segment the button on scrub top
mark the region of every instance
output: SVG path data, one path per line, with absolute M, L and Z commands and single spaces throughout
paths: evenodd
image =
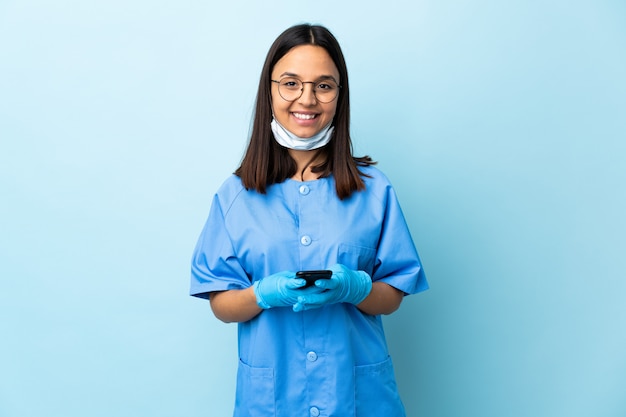
M 333 176 L 303 183 L 291 180 L 269 186 L 266 195 L 245 189 L 238 177 L 232 176 L 221 186 L 214 198 L 208 219 L 199 239 L 192 260 L 191 295 L 207 299 L 209 292 L 248 288 L 254 282 L 274 273 L 286 270 L 326 269 L 339 262 L 352 269 L 366 271 L 374 281 L 384 282 L 410 295 L 428 289 L 422 266 L 392 186 L 384 175 L 375 167 L 361 167 L 367 188 L 341 201 L 336 195 Z M 239 336 L 238 340 L 239 362 L 235 410 L 234 417 L 269 417 L 320 416 L 399 417 L 405 415 L 398 393 L 380 316 L 365 315 L 352 304 L 341 303 L 296 313 L 289 307 L 264 310 L 250 321 L 238 324 Z

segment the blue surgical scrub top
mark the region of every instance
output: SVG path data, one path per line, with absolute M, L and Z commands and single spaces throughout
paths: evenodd
M 408 294 L 426 290 L 428 286 L 419 258 L 393 188 L 386 177 L 376 167 L 362 167 L 366 188 L 343 200 L 337 198 L 333 176 L 305 182 L 290 180 L 269 186 L 265 195 L 244 188 L 238 176 L 230 176 L 214 196 L 208 219 L 199 239 L 192 260 L 191 295 L 208 299 L 209 292 L 248 288 L 254 282 L 276 272 L 327 268 L 339 262 L 352 269 L 366 271 L 374 281 L 384 282 Z M 296 313 L 290 307 L 266 309 L 252 320 L 238 324 L 238 342 L 239 362 L 234 417 L 354 416 L 363 417 L 400 417 L 406 415 L 398 393 L 380 316 L 366 315 L 351 304 L 341 303 Z

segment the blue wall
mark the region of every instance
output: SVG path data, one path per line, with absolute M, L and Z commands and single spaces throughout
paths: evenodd
M 623 261 L 626 250 L 626 167 L 626 4 L 618 0 L 554 1 L 375 1 L 257 2 L 154 1 L 2 0 L 0 4 L 0 332 L 0 416 L 126 417 L 227 416 L 231 414 L 236 366 L 236 327 L 213 319 L 208 303 L 187 297 L 189 258 L 216 188 L 237 165 L 245 144 L 259 72 L 269 44 L 286 27 L 305 20 L 326 24 L 342 42 L 351 75 L 353 127 L 356 152 L 373 156 L 395 184 L 429 276 L 431 291 L 407 298 L 400 311 L 386 319 L 389 342 L 409 417 L 460 417 L 621 417 L 626 415 L 626 282 Z

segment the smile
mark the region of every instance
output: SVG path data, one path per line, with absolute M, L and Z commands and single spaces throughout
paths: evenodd
M 308 114 L 296 113 L 292 113 L 294 117 L 295 117 L 302 120 L 311 120 L 317 117 L 317 115 L 315 114 Z

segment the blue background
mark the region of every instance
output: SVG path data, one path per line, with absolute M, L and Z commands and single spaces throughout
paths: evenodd
M 247 2 L 104 0 L 0 0 L 0 416 L 129 417 L 229 416 L 232 409 L 237 358 L 236 327 L 215 320 L 207 302 L 188 297 L 189 258 L 217 187 L 236 168 L 245 147 L 260 69 L 270 44 L 282 29 L 306 20 L 326 24 L 342 43 L 351 75 L 353 130 L 356 154 L 371 154 L 395 185 L 428 274 L 431 291 L 407 298 L 399 311 L 385 320 L 399 385 L 409 417 L 579 417 L 623 417 L 626 413 L 626 279 L 623 266 L 626 250 L 626 165 L 626 3 L 617 0 L 531 1 L 518 0 Z

